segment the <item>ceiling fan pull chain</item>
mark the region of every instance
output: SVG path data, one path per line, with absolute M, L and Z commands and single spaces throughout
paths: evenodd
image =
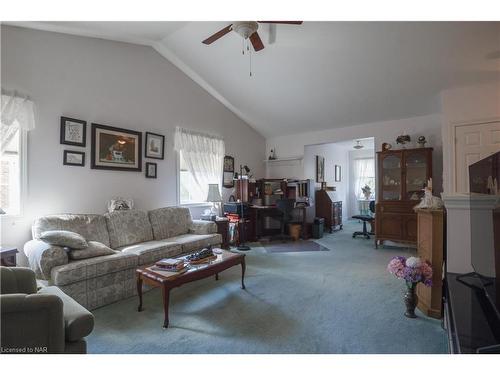
M 246 54 L 245 53 L 245 41 L 246 40 L 242 39 L 242 55 Z
M 249 76 L 252 77 L 252 54 L 250 49 L 249 52 Z

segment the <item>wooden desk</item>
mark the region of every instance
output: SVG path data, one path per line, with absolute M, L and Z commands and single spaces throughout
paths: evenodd
M 253 231 L 257 240 L 262 237 L 266 235 L 273 234 L 280 234 L 275 230 L 273 233 L 268 230 L 267 234 L 265 228 L 263 228 L 263 219 L 266 217 L 273 217 L 281 219 L 283 216 L 282 212 L 275 206 L 253 206 L 255 205 L 249 207 L 250 219 L 254 229 Z M 301 210 L 302 222 L 302 237 L 304 237 L 304 232 L 306 224 L 306 207 L 295 207 L 292 212 L 297 210 Z

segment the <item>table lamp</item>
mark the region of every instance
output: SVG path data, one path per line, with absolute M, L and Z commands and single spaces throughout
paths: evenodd
M 214 215 L 218 215 L 219 213 L 217 207 L 216 209 L 216 204 L 222 202 L 222 198 L 220 193 L 218 184 L 209 184 L 208 194 L 207 197 L 206 201 L 211 203 L 212 201 L 213 205 L 211 209 L 211 214 Z

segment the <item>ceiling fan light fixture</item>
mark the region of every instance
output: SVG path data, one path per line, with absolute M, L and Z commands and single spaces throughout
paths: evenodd
M 244 39 L 247 39 L 258 30 L 258 23 L 253 21 L 242 21 L 240 22 L 234 22 L 232 25 L 232 29 Z
M 362 145 L 360 140 L 356 140 L 356 145 L 353 146 L 353 148 L 358 150 L 364 148 L 364 146 Z

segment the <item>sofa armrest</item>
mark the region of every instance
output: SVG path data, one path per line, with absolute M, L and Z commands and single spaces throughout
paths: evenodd
M 0 288 L 1 294 L 16 294 L 20 293 L 27 294 L 32 294 L 37 292 L 37 286 L 35 274 L 32 270 L 28 268 L 18 267 L 3 267 L 3 265 L 0 269 Z
M 65 333 L 65 341 L 75 342 L 89 335 L 92 331 L 94 327 L 94 315 L 57 287 L 53 286 L 41 288 L 38 293 L 41 295 L 50 295 L 59 297 L 63 303 L 63 314 Z
M 28 259 L 30 267 L 35 273 L 37 278 L 46 280 L 50 280 L 51 270 L 52 268 L 58 266 L 68 264 L 68 256 L 66 251 L 63 247 L 51 245 L 41 240 L 30 240 L 24 246 L 24 252 Z
M 65 345 L 64 335 L 63 302 L 59 297 L 51 295 L 27 294 L 9 294 L 0 296 L 1 322 L 1 341 L 2 353 L 59 353 L 63 353 Z
M 193 220 L 191 225 L 189 229 L 189 233 L 194 234 L 202 235 L 205 234 L 210 234 L 217 233 L 217 226 L 215 222 L 203 220 Z

